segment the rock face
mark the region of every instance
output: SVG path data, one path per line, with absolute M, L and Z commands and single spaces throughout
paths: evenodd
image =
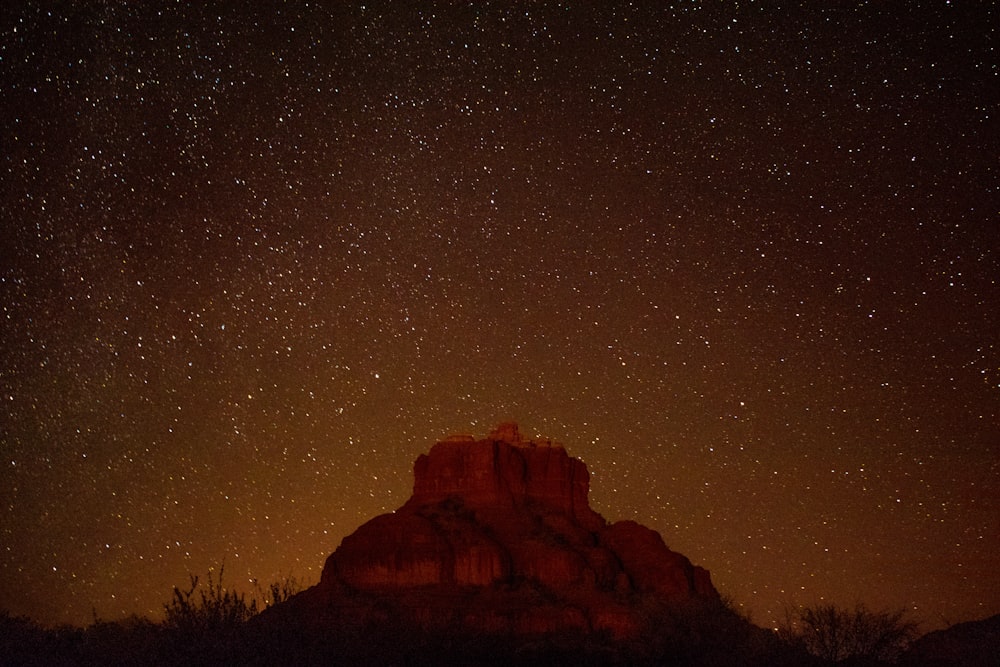
M 565 631 L 603 631 L 617 638 L 629 638 L 642 631 L 641 603 L 667 604 L 718 597 L 707 572 L 667 547 L 658 533 L 633 522 L 608 523 L 588 506 L 589 474 L 581 460 L 570 457 L 559 443 L 523 440 L 515 423 L 504 423 L 480 441 L 468 436 L 450 436 L 415 461 L 413 496 L 396 512 L 375 517 L 349 536 L 327 560 L 319 584 L 287 602 L 285 612 L 299 616 L 304 624 L 375 624 L 391 620 L 430 630 L 456 629 L 523 636 Z
M 570 515 L 586 522 L 601 520 L 588 507 L 589 474 L 584 463 L 568 456 L 562 446 L 547 441 L 540 443 L 522 441 L 517 424 L 505 422 L 482 441 L 459 440 L 454 436 L 434 446 L 430 454 L 418 457 L 414 470 L 414 492 L 408 505 L 428 505 L 459 496 L 466 504 L 484 507 L 523 507 L 533 504 Z

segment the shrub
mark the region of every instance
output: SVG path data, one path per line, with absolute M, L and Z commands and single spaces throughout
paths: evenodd
M 170 631 L 194 639 L 212 636 L 216 637 L 230 635 L 247 621 L 258 613 L 257 601 L 252 597 L 248 603 L 245 594 L 225 589 L 223 584 L 224 566 L 220 569 L 217 579 L 210 570 L 207 579 L 207 586 L 200 586 L 200 578 L 196 575 L 190 575 L 190 588 L 184 590 L 174 586 L 172 600 L 164 605 L 165 611 L 164 626 Z
M 788 641 L 800 646 L 813 655 L 832 662 L 839 662 L 847 660 L 896 661 L 912 639 L 916 636 L 917 624 L 905 619 L 905 610 L 873 612 L 860 604 L 853 610 L 841 609 L 831 604 L 806 607 L 793 611 L 786 611 L 786 620 L 778 633 Z

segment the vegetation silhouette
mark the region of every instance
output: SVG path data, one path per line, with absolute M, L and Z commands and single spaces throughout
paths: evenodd
M 899 660 L 912 640 L 916 638 L 918 626 L 915 622 L 907 620 L 905 610 L 885 611 L 871 611 L 860 603 L 852 610 L 839 608 L 831 604 L 822 604 L 786 611 L 786 619 L 778 633 L 791 645 L 799 646 L 812 655 L 833 663 L 870 664 L 893 663 Z
M 227 587 L 224 565 L 202 577 L 191 575 L 186 587 L 175 587 L 159 623 L 135 615 L 115 623 L 97 619 L 87 628 L 63 626 L 48 629 L 26 618 L 0 611 L 0 665 L 346 665 L 411 666 L 452 664 L 512 667 L 522 665 L 571 665 L 575 667 L 614 665 L 648 665 L 697 666 L 732 665 L 781 667 L 868 666 L 900 664 L 911 667 L 926 663 L 905 651 L 918 627 L 901 612 L 873 612 L 860 604 L 852 610 L 823 605 L 788 611 L 788 621 L 777 631 L 757 627 L 729 598 L 690 601 L 676 604 L 646 602 L 642 609 L 646 630 L 639 638 L 618 642 L 606 634 L 557 633 L 530 637 L 503 636 L 469 632 L 430 633 L 396 619 L 362 627 L 331 627 L 324 633 L 282 622 L 282 616 L 267 610 L 292 598 L 302 588 L 293 577 L 263 587 L 254 582 L 249 594 Z M 958 665 L 962 663 L 937 656 L 926 665 Z M 964 655 L 952 646 L 955 656 Z
M 171 599 L 164 606 L 164 618 L 160 623 L 135 615 L 119 621 L 107 621 L 96 618 L 86 629 L 71 626 L 45 627 L 26 617 L 12 615 L 0 609 L 0 665 L 39 666 L 86 665 L 201 665 L 255 664 L 247 653 L 249 622 L 263 610 L 288 599 L 302 588 L 292 575 L 262 588 L 255 580 L 249 593 L 235 591 L 224 584 L 225 564 L 216 573 L 211 569 L 203 581 L 198 575 L 189 575 L 189 587 L 174 587 Z
M 167 639 L 184 658 L 185 664 L 193 664 L 208 659 L 210 664 L 228 663 L 239 658 L 239 647 L 244 644 L 247 623 L 267 607 L 285 601 L 302 588 L 293 577 L 269 585 L 265 592 L 255 580 L 251 595 L 228 588 L 224 584 L 225 565 L 223 563 L 216 576 L 211 569 L 203 586 L 198 575 L 190 575 L 190 586 L 185 589 L 174 587 L 171 601 L 164 605 L 165 616 L 163 626 Z

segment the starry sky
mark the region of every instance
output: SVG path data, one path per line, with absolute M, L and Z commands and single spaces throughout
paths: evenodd
M 401 505 L 410 494 L 414 457 L 453 432 L 483 436 L 501 420 L 516 419 L 525 433 L 558 439 L 591 470 L 591 504 L 609 520 L 633 519 L 660 531 L 668 545 L 711 571 L 714 583 L 764 626 L 782 618 L 785 606 L 821 602 L 908 610 L 926 629 L 1000 613 L 1000 267 L 997 9 L 987 2 L 851 3 L 710 2 L 550 3 L 482 2 L 67 2 L 15 2 L 0 12 L 0 401 L 0 608 L 50 624 L 159 614 L 173 587 L 224 563 L 227 581 L 237 587 L 291 577 L 314 584 L 327 555 L 363 521 Z

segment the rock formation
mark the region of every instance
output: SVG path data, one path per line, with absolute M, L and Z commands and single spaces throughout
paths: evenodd
M 284 611 L 307 625 L 400 623 L 427 630 L 456 630 L 503 635 L 531 636 L 560 632 L 602 632 L 616 638 L 632 638 L 642 631 L 643 608 L 719 598 L 706 571 L 669 549 L 657 532 L 630 521 L 611 524 L 588 506 L 589 476 L 586 466 L 555 442 L 523 440 L 515 423 L 502 424 L 481 441 L 468 436 L 449 436 L 415 461 L 413 496 L 397 511 L 376 517 L 345 538 L 325 564 L 320 583 L 284 604 Z

